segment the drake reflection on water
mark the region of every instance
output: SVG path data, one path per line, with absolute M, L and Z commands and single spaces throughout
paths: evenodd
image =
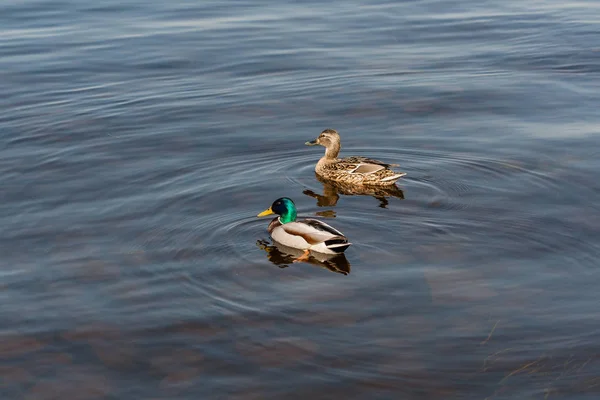
M 387 208 L 389 202 L 387 198 L 392 197 L 404 199 L 404 192 L 396 184 L 388 186 L 369 186 L 346 184 L 325 179 L 315 173 L 315 177 L 320 181 L 323 186 L 323 194 L 318 194 L 311 190 L 307 189 L 303 191 L 304 194 L 317 199 L 317 206 L 322 207 L 329 207 L 336 206 L 341 194 L 350 196 L 359 195 L 365 195 L 372 196 L 380 202 L 379 207 L 383 208 Z
M 286 268 L 290 265 L 299 257 L 303 254 L 302 250 L 289 247 L 275 241 L 271 244 L 266 240 L 257 240 L 256 245 L 266 252 L 268 260 L 280 268 Z M 346 275 L 350 274 L 351 265 L 343 253 L 331 255 L 311 252 L 310 256 L 304 262 L 330 270 L 330 271 Z

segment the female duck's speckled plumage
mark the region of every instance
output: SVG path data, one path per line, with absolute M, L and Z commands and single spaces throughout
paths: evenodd
M 345 236 L 339 231 L 324 222 L 310 218 L 296 219 L 296 211 L 295 206 L 292 200 L 288 198 L 280 198 L 275 201 L 270 208 L 258 214 L 259 217 L 278 213 L 279 217 L 272 220 L 268 227 L 268 231 L 274 241 L 286 246 L 298 249 L 304 250 L 304 254 L 296 261 L 306 261 L 310 251 L 325 254 L 334 254 L 343 253 L 351 244 Z
M 393 185 L 398 179 L 406 174 L 402 172 L 395 172 L 389 168 L 398 165 L 384 163 L 380 161 L 364 157 L 353 156 L 340 159 L 337 158 L 341 148 L 340 137 L 337 131 L 330 129 L 325 129 L 316 140 L 304 143 L 307 145 L 323 145 L 326 149 L 325 156 L 320 159 L 315 168 L 315 172 L 320 176 L 326 179 L 343 183 L 358 185 L 365 185 L 384 186 Z

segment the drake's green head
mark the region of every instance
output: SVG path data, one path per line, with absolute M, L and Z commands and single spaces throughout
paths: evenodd
M 256 216 L 260 217 L 273 214 L 278 214 L 281 222 L 283 224 L 295 221 L 297 214 L 295 204 L 290 198 L 284 197 L 278 199 L 274 201 L 272 205 L 266 210 Z

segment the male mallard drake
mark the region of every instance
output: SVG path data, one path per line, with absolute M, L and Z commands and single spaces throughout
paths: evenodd
M 340 159 L 337 158 L 341 148 L 340 137 L 337 131 L 332 129 L 324 129 L 317 139 L 304 143 L 310 146 L 317 145 L 321 145 L 326 148 L 325 155 L 318 162 L 315 168 L 316 174 L 328 180 L 357 185 L 373 185 L 384 186 L 393 185 L 398 179 L 407 174 L 402 172 L 395 172 L 389 168 L 398 164 L 389 164 L 376 160 L 363 157 L 348 157 Z
M 324 254 L 334 254 L 343 253 L 351 244 L 345 236 L 339 231 L 327 224 L 318 220 L 309 218 L 304 218 L 300 220 L 296 220 L 297 214 L 295 204 L 291 199 L 284 197 L 274 201 L 271 207 L 257 215 L 259 217 L 274 214 L 280 215 L 271 221 L 267 229 L 273 240 L 285 246 L 294 248 L 304 250 L 303 254 L 294 261 L 307 261 L 311 251 Z

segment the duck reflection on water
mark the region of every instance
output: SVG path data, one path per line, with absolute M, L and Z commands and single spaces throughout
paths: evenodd
M 280 268 L 287 268 L 292 262 L 303 254 L 302 250 L 289 247 L 275 241 L 271 244 L 265 240 L 257 240 L 256 245 L 267 253 L 267 259 Z M 330 271 L 346 275 L 350 273 L 351 266 L 346 257 L 343 253 L 337 254 L 323 254 L 315 252 L 311 252 L 309 257 L 304 262 L 330 270 Z
M 370 186 L 346 184 L 325 179 L 315 173 L 316 178 L 323 186 L 323 194 L 318 194 L 311 190 L 307 189 L 302 192 L 306 195 L 315 198 L 319 207 L 330 207 L 336 205 L 341 195 L 347 195 L 351 196 L 358 195 L 365 195 L 372 196 L 380 202 L 379 207 L 383 208 L 387 208 L 389 202 L 387 198 L 392 197 L 404 199 L 404 192 L 394 184 L 389 186 Z

